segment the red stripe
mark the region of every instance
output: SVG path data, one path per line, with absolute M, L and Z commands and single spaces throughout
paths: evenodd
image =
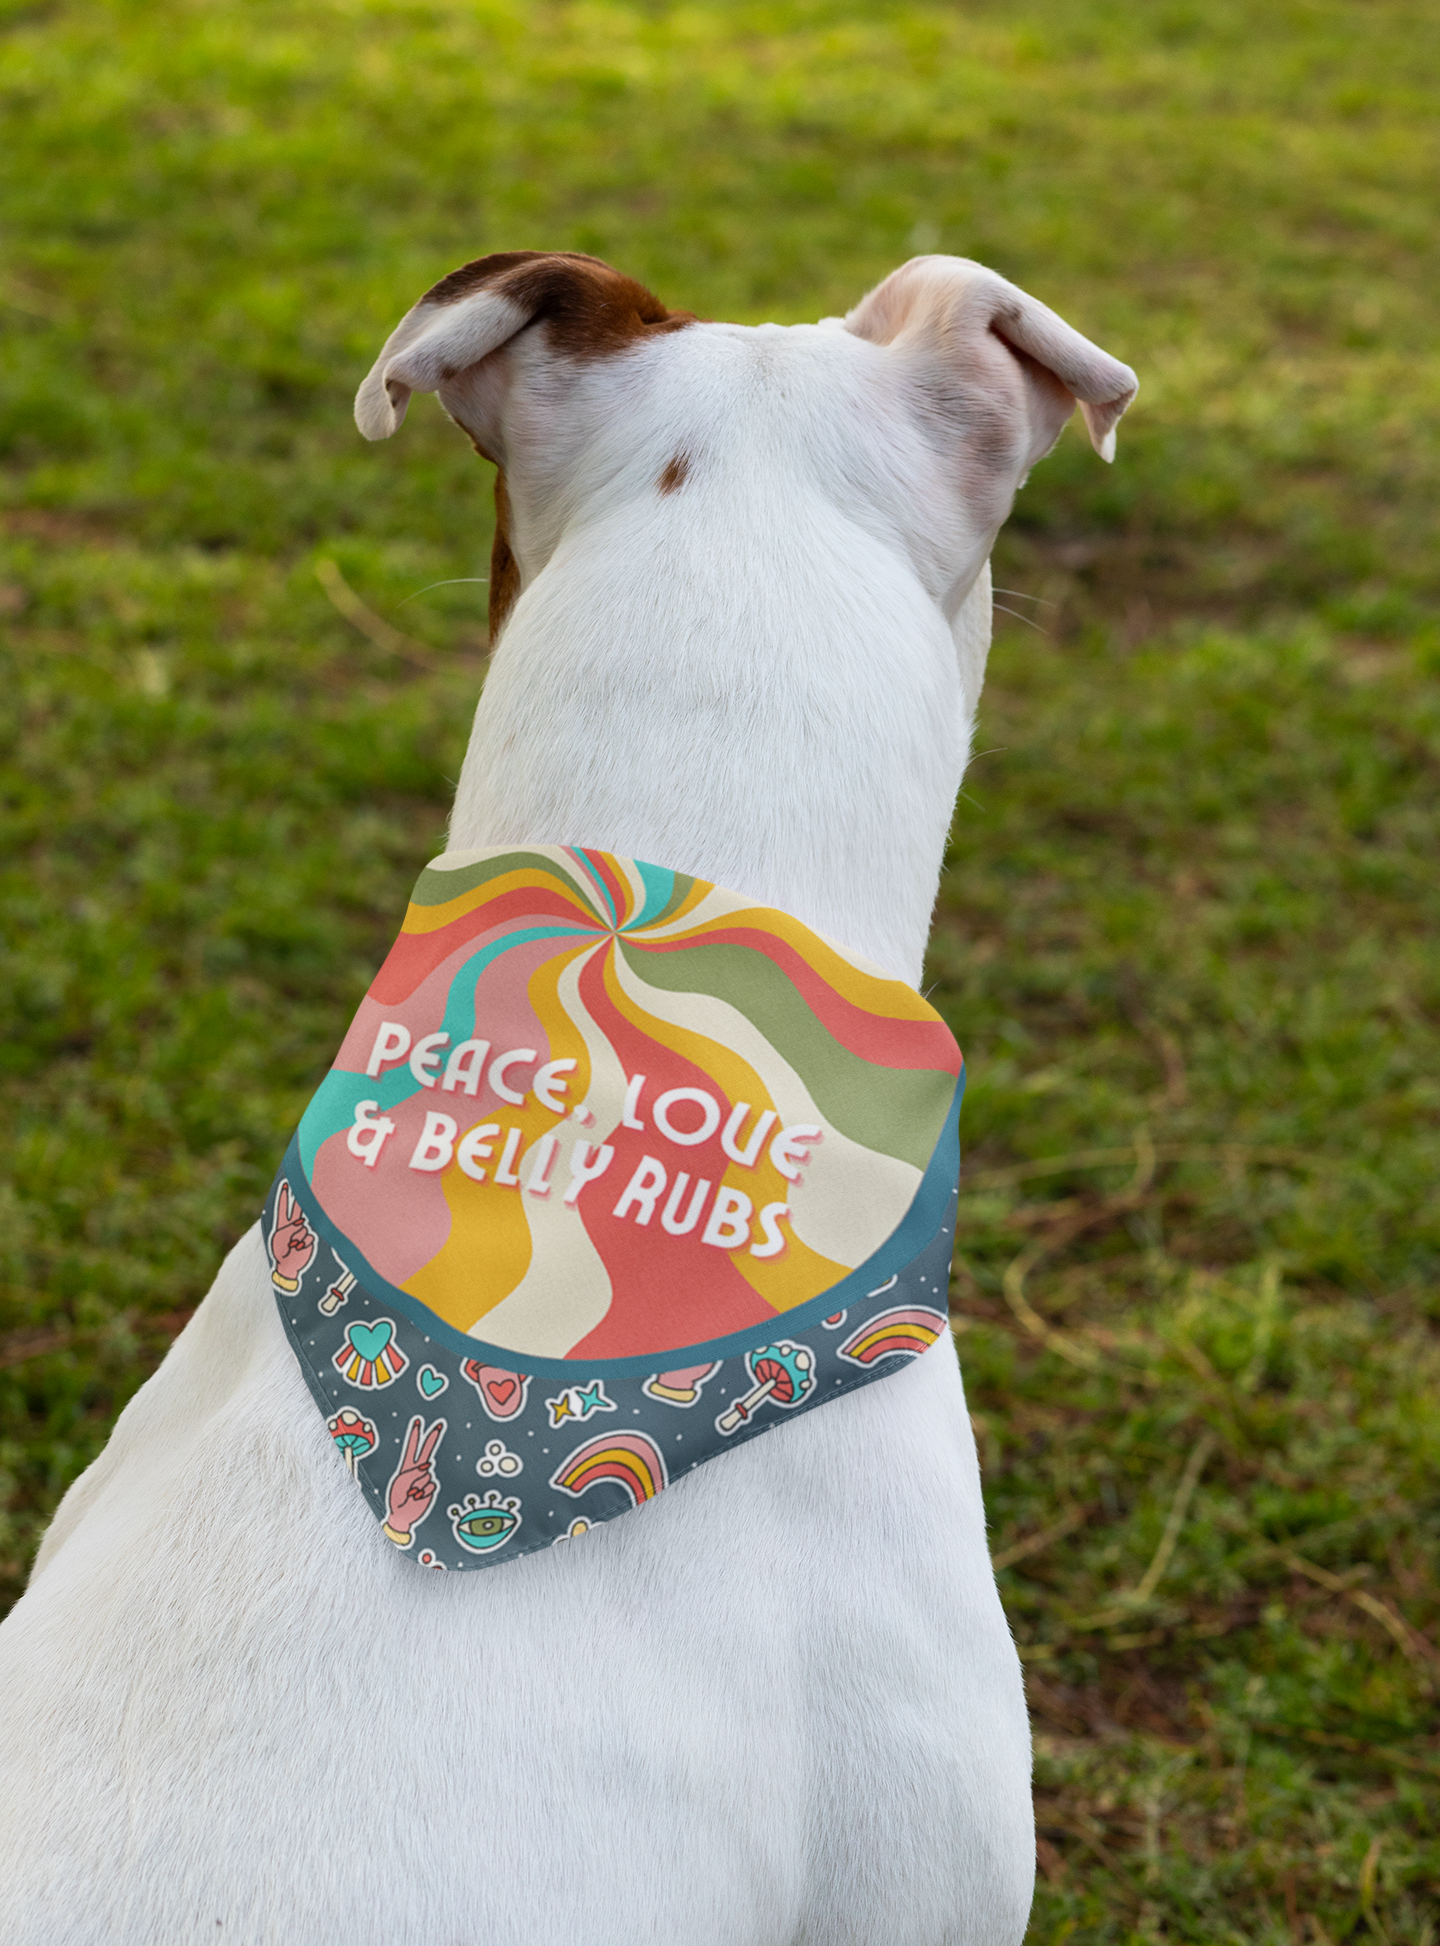
M 717 1135 L 704 1144 L 679 1152 L 653 1128 L 649 1107 L 666 1088 L 703 1087 L 720 1102 L 722 1129 L 732 1106 L 721 1088 L 698 1066 L 650 1037 L 618 1011 L 605 986 L 604 970 L 615 949 L 594 955 L 581 972 L 580 995 L 602 1034 L 608 1039 L 627 1076 L 643 1073 L 648 1079 L 640 1105 L 641 1131 L 620 1128 L 607 1138 L 616 1151 L 605 1175 L 583 1190 L 578 1206 L 587 1233 L 610 1277 L 614 1297 L 604 1318 L 567 1355 L 594 1358 L 654 1354 L 761 1324 L 777 1315 L 719 1247 L 703 1245 L 700 1240 L 715 1188 L 693 1233 L 681 1239 L 664 1232 L 659 1216 L 678 1168 L 718 1186 L 729 1166 Z M 648 1227 L 612 1214 L 624 1188 L 646 1153 L 662 1161 L 669 1177 Z

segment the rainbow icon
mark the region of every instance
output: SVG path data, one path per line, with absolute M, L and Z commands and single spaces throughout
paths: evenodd
M 628 1493 L 632 1507 L 654 1498 L 669 1482 L 663 1456 L 654 1441 L 642 1433 L 627 1431 L 598 1436 L 574 1450 L 553 1475 L 549 1484 L 576 1498 L 601 1481 L 616 1483 Z
M 934 1312 L 923 1309 L 902 1307 L 884 1311 L 861 1326 L 839 1348 L 839 1356 L 867 1369 L 882 1358 L 894 1355 L 911 1357 L 920 1355 L 937 1340 L 943 1327 Z

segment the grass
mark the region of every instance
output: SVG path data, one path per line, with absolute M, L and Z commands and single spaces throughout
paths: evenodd
M 971 1063 L 956 1314 L 1000 1571 L 1034 1706 L 1041 1837 L 1033 1942 L 1434 1942 L 1440 1922 L 1440 1196 L 1440 960 L 1435 956 L 1440 569 L 1431 517 L 1440 468 L 1436 231 L 1440 17 L 1419 3 L 1019 0 L 1014 4 L 531 5 L 525 0 L 0 3 L 0 568 L 5 1200 L 0 1235 L 0 1564 L 12 1598 L 48 1516 L 252 1218 L 279 1151 L 387 942 L 413 871 L 437 847 L 483 664 L 483 589 L 428 584 L 487 572 L 488 500 L 476 460 L 428 407 L 378 452 L 352 434 L 348 399 L 388 328 L 437 274 L 492 247 L 593 249 L 699 312 L 754 320 L 836 312 L 913 249 L 973 253 L 1035 290 L 1143 375 L 1112 473 L 1071 434 L 1022 495 L 996 577 L 1040 630 L 1003 618 L 934 939 L 932 979 Z M 389 629 L 356 630 L 315 575 L 328 560 Z

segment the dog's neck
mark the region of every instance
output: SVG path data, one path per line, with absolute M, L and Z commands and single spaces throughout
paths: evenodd
M 788 509 L 784 560 L 774 534 L 743 531 L 730 508 L 707 513 L 691 499 L 681 520 L 661 500 L 648 522 L 598 520 L 564 541 L 518 602 L 495 655 L 462 770 L 450 832 L 451 850 L 537 840 L 591 846 L 687 871 L 783 909 L 917 986 L 953 805 L 963 771 L 991 626 L 987 568 L 950 624 L 897 553 L 828 507 Z

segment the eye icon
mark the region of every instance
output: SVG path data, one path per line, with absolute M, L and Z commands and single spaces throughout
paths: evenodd
M 493 1489 L 482 1498 L 473 1494 L 467 1495 L 463 1504 L 451 1506 L 447 1511 L 457 1543 L 472 1553 L 487 1553 L 505 1545 L 521 1526 L 520 1501 L 514 1497 L 502 1499 L 498 1491 Z

